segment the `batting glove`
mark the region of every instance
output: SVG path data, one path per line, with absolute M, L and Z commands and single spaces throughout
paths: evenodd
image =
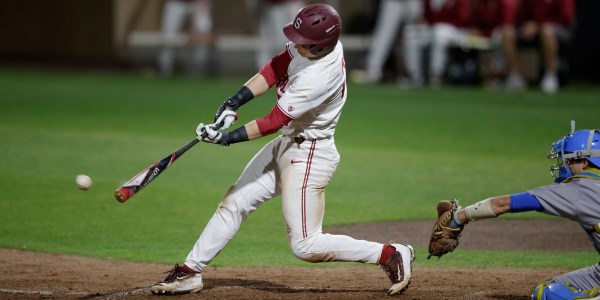
M 225 111 L 231 111 L 235 112 L 239 107 L 240 106 L 238 101 L 237 101 L 231 97 L 229 97 L 218 109 L 215 115 L 214 120 L 216 124 L 218 122 L 217 121 L 222 115 Z
M 220 144 L 219 140 L 221 139 L 222 135 L 219 131 L 215 130 L 215 124 L 210 124 L 206 125 L 202 123 L 200 123 L 197 128 L 196 131 L 199 140 L 209 143 Z
M 234 122 L 234 121 L 238 119 L 238 116 L 236 112 L 231 110 L 224 110 L 214 123 L 215 124 L 213 128 L 216 130 L 225 130 L 229 128 Z

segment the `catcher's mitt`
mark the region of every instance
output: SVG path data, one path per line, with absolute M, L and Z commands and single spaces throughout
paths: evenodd
M 452 228 L 448 226 L 452 220 L 454 212 L 461 208 L 456 200 L 441 200 L 437 206 L 438 218 L 433 228 L 428 249 L 429 253 L 428 260 L 432 256 L 437 256 L 438 258 L 452 251 L 457 247 L 459 242 L 458 239 L 464 227 L 464 225 L 458 228 Z

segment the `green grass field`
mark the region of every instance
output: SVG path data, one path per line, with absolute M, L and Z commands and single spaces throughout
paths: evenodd
M 113 191 L 136 173 L 181 146 L 193 137 L 197 123 L 211 121 L 215 110 L 225 98 L 237 90 L 246 78 L 215 79 L 151 78 L 136 75 L 47 72 L 0 69 L 0 149 L 4 170 L 0 175 L 0 247 L 23 248 L 39 251 L 162 263 L 182 262 L 227 189 L 236 179 L 245 165 L 267 139 L 225 147 L 202 144 L 191 150 L 153 183 L 125 204 L 114 201 Z M 432 219 L 435 202 L 445 198 L 459 198 L 463 206 L 494 195 L 519 192 L 552 182 L 548 169 L 552 162 L 545 158 L 550 144 L 569 130 L 569 121 L 575 119 L 579 129 L 600 127 L 597 116 L 600 109 L 600 87 L 570 85 L 551 97 L 535 89 L 518 94 L 472 88 L 403 91 L 392 85 L 372 86 L 349 85 L 349 98 L 335 135 L 342 161 L 327 192 L 327 208 L 324 226 L 383 221 Z M 289 250 L 280 210 L 280 200 L 275 198 L 249 217 L 236 237 L 214 262 L 212 266 L 312 265 L 295 259 Z M 443 265 L 465 267 L 557 267 L 578 268 L 598 261 L 590 246 L 590 252 L 557 253 L 458 251 Z M 269 94 L 242 108 L 238 125 L 263 115 L 275 104 L 274 96 Z M 79 191 L 74 184 L 74 177 L 82 172 L 93 177 L 94 185 L 90 191 Z M 525 213 L 502 218 L 549 218 L 539 213 Z M 416 263 L 422 266 L 434 265 L 421 254 Z

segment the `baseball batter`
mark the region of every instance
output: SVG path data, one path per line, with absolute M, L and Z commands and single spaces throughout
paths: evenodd
M 581 130 L 570 133 L 553 143 L 550 153 L 549 158 L 556 159 L 558 163 L 551 168 L 556 183 L 548 186 L 539 187 L 523 193 L 492 197 L 461 209 L 456 210 L 450 223 L 449 228 L 462 228 L 467 222 L 496 217 L 508 212 L 515 213 L 527 211 L 539 211 L 548 214 L 563 217 L 578 222 L 589 238 L 596 250 L 600 252 L 600 130 L 595 130 Z M 533 300 L 572 299 L 587 299 L 597 296 L 600 284 L 600 262 L 588 267 L 550 278 L 536 287 L 532 296 Z
M 335 9 L 326 4 L 312 4 L 301 9 L 293 21 L 282 29 L 291 42 L 286 45 L 285 50 L 274 57 L 233 96 L 228 98 L 216 113 L 214 124 L 200 124 L 197 129 L 198 138 L 208 143 L 227 145 L 256 139 L 280 131 L 282 133 L 262 148 L 248 164 L 237 181 L 228 191 L 215 213 L 206 226 L 182 266 L 176 265 L 165 279 L 151 287 L 153 294 L 198 292 L 203 287 L 201 273 L 235 235 L 245 219 L 264 202 L 278 196 L 282 197 L 282 209 L 291 250 L 296 257 L 308 262 L 322 262 L 341 261 L 377 264 L 383 268 L 392 282 L 388 295 L 397 294 L 405 290 L 410 280 L 414 250 L 410 245 L 394 244 L 383 244 L 342 236 L 322 233 L 325 199 L 325 190 L 335 171 L 340 159 L 334 140 L 334 132 L 347 98 L 346 75 L 342 43 L 338 41 L 341 30 L 341 18 Z M 277 102 L 268 115 L 250 122 L 230 132 L 220 132 L 231 125 L 229 121 L 239 107 L 265 93 L 271 86 L 277 89 Z

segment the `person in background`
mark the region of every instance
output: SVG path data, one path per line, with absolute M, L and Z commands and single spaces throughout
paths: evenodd
M 408 84 L 413 87 L 418 87 L 423 85 L 425 81 L 425 77 L 423 74 L 424 69 L 422 64 L 424 48 L 430 45 L 429 74 L 429 84 L 434 87 L 438 86 L 442 83 L 442 79 L 446 66 L 448 56 L 447 52 L 449 45 L 457 45 L 461 43 L 467 34 L 467 27 L 470 23 L 471 16 L 470 11 L 471 5 L 469 0 L 423 0 L 424 17 L 420 22 L 413 24 L 408 24 L 404 30 L 404 55 L 408 76 Z
M 246 0 L 246 7 L 251 11 L 255 11 L 258 16 L 258 27 L 259 43 L 256 55 L 256 67 L 260 68 L 280 51 L 281 45 L 286 43 L 287 39 L 280 29 L 288 23 L 305 4 L 303 0 Z
M 174 47 L 175 41 L 177 34 L 183 31 L 186 19 L 190 19 L 190 28 L 187 42 L 192 48 L 191 58 L 189 68 L 197 68 L 208 60 L 208 56 L 210 51 L 205 45 L 212 43 L 212 32 L 213 22 L 211 14 L 211 10 L 212 4 L 210 0 L 166 0 L 164 4 L 161 28 L 161 32 L 163 43 L 157 57 L 158 70 L 163 75 L 169 76 L 173 74 L 175 70 L 176 53 Z
M 423 7 L 421 0 L 382 0 L 379 6 L 376 23 L 367 55 L 364 70 L 352 73 L 353 81 L 360 83 L 375 83 L 381 81 L 384 65 L 386 60 L 394 46 L 399 29 L 405 24 L 413 23 L 421 19 Z
M 571 40 L 574 23 L 575 4 L 573 0 L 521 0 L 518 19 L 518 39 L 531 42 L 539 42 L 541 50 L 544 69 L 544 73 L 540 83 L 541 89 L 547 93 L 553 93 L 557 92 L 559 88 L 558 71 L 558 62 L 560 47 L 561 44 L 567 44 Z
M 492 80 L 497 82 L 502 74 L 506 74 L 506 78 L 505 87 L 510 90 L 516 90 L 523 89 L 527 86 L 521 74 L 517 55 L 516 32 L 515 24 L 518 12 L 518 4 L 517 0 L 477 0 L 472 3 L 472 28 L 470 34 L 488 39 L 492 50 L 492 59 L 489 67 Z

